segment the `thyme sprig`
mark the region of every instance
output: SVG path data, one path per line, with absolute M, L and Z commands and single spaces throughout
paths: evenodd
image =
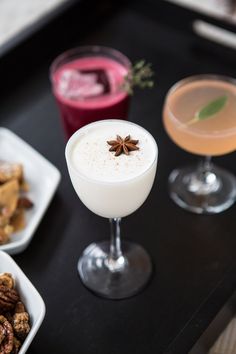
M 146 62 L 145 60 L 140 60 L 133 65 L 129 71 L 129 73 L 124 77 L 124 81 L 121 88 L 125 91 L 130 95 L 133 95 L 135 86 L 136 87 L 138 87 L 142 89 L 147 88 L 151 88 L 155 85 L 153 79 L 154 73 L 151 67 L 151 64 Z

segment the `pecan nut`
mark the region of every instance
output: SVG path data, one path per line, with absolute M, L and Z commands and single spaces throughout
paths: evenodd
M 13 326 L 14 332 L 17 337 L 18 338 L 23 341 L 26 337 L 30 330 L 29 315 L 25 310 L 24 304 L 22 302 L 18 302 L 16 305 L 15 309 L 15 313 L 13 317 Z
M 20 208 L 29 209 L 33 207 L 33 202 L 28 198 L 24 197 L 20 197 L 18 200 L 18 205 L 17 203 L 18 208 Z
M 14 288 L 15 282 L 11 274 L 9 273 L 1 273 L 0 276 L 0 285 L 3 285 L 11 289 Z
M 13 339 L 13 348 L 11 352 L 11 354 L 18 354 L 21 346 L 21 342 L 15 337 Z
M 0 354 L 9 354 L 12 352 L 13 346 L 13 336 L 14 338 L 13 330 L 12 326 L 4 316 L 0 315 L 0 335 L 1 339 L 0 348 Z
M 15 289 L 11 289 L 6 286 L 2 285 L 0 285 L 0 313 L 2 313 L 13 310 L 14 309 L 16 304 L 19 300 L 19 295 Z

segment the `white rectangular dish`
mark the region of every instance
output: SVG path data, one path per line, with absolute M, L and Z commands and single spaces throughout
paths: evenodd
M 0 273 L 11 273 L 15 281 L 15 285 L 18 292 L 30 316 L 31 328 L 29 333 L 23 343 L 20 349 L 18 354 L 25 354 L 29 346 L 36 334 L 44 318 L 46 310 L 45 309 L 45 305 L 43 300 L 38 292 L 23 272 L 15 262 L 9 255 L 4 252 L 0 251 Z
M 14 233 L 8 243 L 0 246 L 0 250 L 4 250 L 10 254 L 15 254 L 23 251 L 28 245 L 32 238 L 34 233 L 44 214 L 59 184 L 61 176 L 57 168 L 53 165 L 27 143 L 11 131 L 5 128 L 0 128 L 0 160 L 11 162 L 22 163 L 24 169 L 24 173 L 26 181 L 29 185 L 30 189 L 27 195 L 34 205 L 32 209 L 26 211 L 26 226 L 22 231 Z

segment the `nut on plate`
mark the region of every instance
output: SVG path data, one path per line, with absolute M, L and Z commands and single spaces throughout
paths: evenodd
M 0 354 L 18 354 L 20 350 L 22 344 L 29 332 L 31 328 L 30 323 L 30 317 L 26 310 L 24 305 L 21 300 L 20 296 L 15 288 L 15 281 L 11 273 L 1 273 L 0 276 Z
M 13 348 L 11 352 L 11 354 L 17 354 L 19 351 L 21 346 L 21 342 L 15 337 L 13 339 Z
M 16 337 L 23 341 L 26 337 L 30 330 L 29 318 L 29 314 L 25 311 L 25 308 L 23 303 L 19 301 L 16 305 L 15 309 L 15 313 L 13 317 L 13 327 Z
M 25 211 L 33 207 L 33 204 L 31 200 L 25 196 L 25 193 L 29 191 L 29 186 L 26 182 L 24 178 L 23 165 L 21 164 L 8 162 L 4 161 L 0 161 L 0 245 L 7 244 L 10 240 L 13 232 L 17 232 L 22 230 L 26 227 L 25 216 Z
M 4 285 L 0 285 L 0 313 L 4 313 L 12 310 L 15 308 L 16 304 L 19 300 L 19 296 L 18 292 L 14 289 L 13 288 L 11 289 Z
M 10 323 L 4 316 L 0 315 L 0 353 L 3 354 L 9 354 L 12 352 L 13 346 L 13 339 L 14 337 L 12 325 Z
M 15 282 L 11 274 L 9 273 L 1 273 L 0 276 L 0 285 L 2 285 L 6 286 L 11 289 L 14 288 L 15 284 Z

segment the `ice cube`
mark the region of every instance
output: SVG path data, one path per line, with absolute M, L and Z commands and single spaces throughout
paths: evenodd
M 102 69 L 91 69 L 89 70 L 82 70 L 81 73 L 88 75 L 96 75 L 96 82 L 100 84 L 104 87 L 104 89 L 103 93 L 109 93 L 111 89 L 110 90 L 110 85 L 108 77 L 106 71 Z
M 60 94 L 67 98 L 72 99 L 77 99 L 91 97 L 95 96 L 99 96 L 109 91 L 109 83 L 104 71 L 102 70 L 86 70 L 80 71 L 73 69 L 67 69 L 62 72 L 59 80 L 58 89 Z

